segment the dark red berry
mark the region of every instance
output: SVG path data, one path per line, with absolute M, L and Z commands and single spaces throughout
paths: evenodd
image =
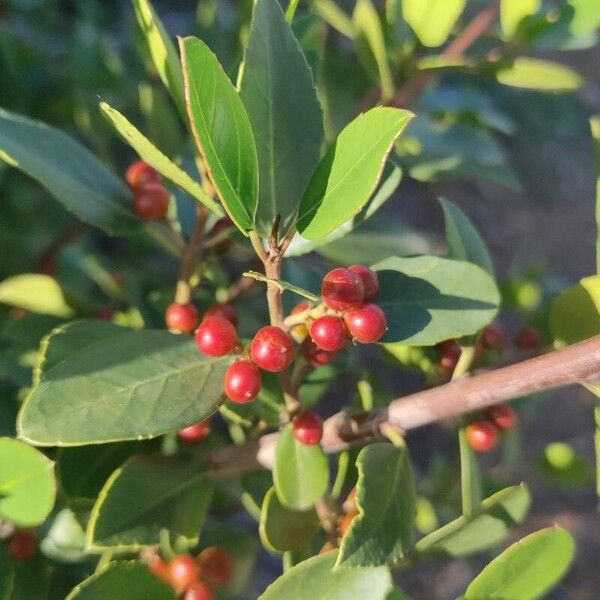
M 345 322 L 352 337 L 357 341 L 363 343 L 375 343 L 382 337 L 387 329 L 387 321 L 385 315 L 380 307 L 374 304 L 367 304 L 360 308 L 346 312 L 344 316 Z
M 192 425 L 182 429 L 177 432 L 178 437 L 183 441 L 190 443 L 197 443 L 205 439 L 211 432 L 211 426 L 210 421 L 206 420 Z
M 377 274 L 365 265 L 357 264 L 347 268 L 357 274 L 362 280 L 365 292 L 364 297 L 364 302 L 372 302 L 375 300 L 379 293 L 380 286 L 378 276 Z
M 228 369 L 225 375 L 224 384 L 224 391 L 228 398 L 234 402 L 242 404 L 250 402 L 254 400 L 260 391 L 261 387 L 261 377 L 259 369 L 251 362 L 244 359 L 240 359 L 232 364 Z
M 229 320 L 218 316 L 212 316 L 204 319 L 196 331 L 195 337 L 197 346 L 200 351 L 208 356 L 217 357 L 227 355 L 235 349 L 238 340 L 236 330 Z
M 165 218 L 168 210 L 170 197 L 168 190 L 161 183 L 150 183 L 134 191 L 134 211 L 139 218 L 145 220 L 161 220 Z
M 362 306 L 365 298 L 365 290 L 362 280 L 358 274 L 346 268 L 336 268 L 327 273 L 323 280 L 321 291 L 323 300 L 328 307 L 334 310 L 341 311 L 345 311 Z
M 191 304 L 183 304 L 173 303 L 168 306 L 165 315 L 165 320 L 168 330 L 177 331 L 183 333 L 192 333 L 196 327 L 198 319 L 198 313 L 195 307 Z
M 99 319 L 105 321 L 111 321 L 115 315 L 115 311 L 108 307 L 102 307 L 94 310 L 94 315 Z
M 165 582 L 170 583 L 170 571 L 168 563 L 161 558 L 157 554 L 150 559 L 148 563 L 148 567 L 153 574 L 160 579 Z
M 314 445 L 319 444 L 322 438 L 323 430 L 323 422 L 320 416 L 311 411 L 304 411 L 296 416 L 293 421 L 293 435 L 302 445 Z
M 461 348 L 457 341 L 452 339 L 442 342 L 437 345 L 438 357 L 438 362 L 441 370 L 447 374 L 451 375 L 453 372 L 457 364 L 461 354 Z
M 169 578 L 172 585 L 176 590 L 182 590 L 197 580 L 200 574 L 200 567 L 196 560 L 189 554 L 180 554 L 172 559 L 169 565 Z
M 487 411 L 487 418 L 494 423 L 496 427 L 502 430 L 508 430 L 513 428 L 516 426 L 518 419 L 517 415 L 511 407 L 505 404 L 501 404 L 490 407 Z
M 543 344 L 543 341 L 540 333 L 538 329 L 534 327 L 524 327 L 515 335 L 515 345 L 522 350 L 537 350 L 541 348 Z
M 16 560 L 25 560 L 30 558 L 36 554 L 38 550 L 37 538 L 33 532 L 25 530 L 17 530 L 12 535 L 8 543 L 8 551 L 11 557 Z
M 315 320 L 310 327 L 310 336 L 316 346 L 323 350 L 334 352 L 341 350 L 345 346 L 347 339 L 346 327 L 342 319 L 334 316 L 326 315 Z
M 138 189 L 150 183 L 161 183 L 161 175 L 152 167 L 143 161 L 136 161 L 129 166 L 126 172 L 125 177 L 127 183 L 131 189 Z
M 211 305 L 204 313 L 203 320 L 210 316 L 217 316 L 222 317 L 228 320 L 236 327 L 238 323 L 238 317 L 235 309 L 232 304 L 226 303 L 219 303 Z
M 198 555 L 197 559 L 201 567 L 203 577 L 211 584 L 215 586 L 221 586 L 226 585 L 230 581 L 232 573 L 232 566 L 230 554 L 225 550 L 219 546 L 211 546 L 206 548 Z
M 219 253 L 225 252 L 230 249 L 233 244 L 232 240 L 227 236 L 227 232 L 233 230 L 235 226 L 229 217 L 223 217 L 216 222 L 208 233 L 208 239 L 221 238 L 214 247 L 214 250 Z
M 503 328 L 497 325 L 490 325 L 482 331 L 481 341 L 484 347 L 490 349 L 499 349 L 504 345 L 505 341 L 505 334 Z
M 267 326 L 260 329 L 255 335 L 250 347 L 250 355 L 253 362 L 259 367 L 267 371 L 274 372 L 282 371 L 290 365 L 294 358 L 293 341 L 291 337 L 281 328 L 274 326 Z
M 305 360 L 311 365 L 316 367 L 328 364 L 335 356 L 335 352 L 326 351 L 316 346 L 310 337 L 306 337 L 301 344 L 301 353 Z
M 478 452 L 485 453 L 490 451 L 496 447 L 498 440 L 498 430 L 493 424 L 487 421 L 476 421 L 468 425 L 465 432 L 467 441 L 471 448 Z
M 188 585 L 183 593 L 182 600 L 214 600 L 215 597 L 213 592 L 207 585 L 200 581 L 196 581 Z

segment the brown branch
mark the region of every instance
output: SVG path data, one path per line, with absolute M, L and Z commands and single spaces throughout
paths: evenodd
M 518 363 L 470 377 L 466 376 L 441 386 L 423 391 L 392 401 L 387 408 L 369 412 L 355 413 L 339 412 L 325 421 L 322 446 L 326 453 L 335 453 L 355 443 L 366 443 L 380 437 L 386 427 L 392 426 L 397 429 L 406 431 L 471 412 L 533 393 L 579 383 L 589 383 L 600 379 L 600 335 L 567 347 Z M 259 440 L 237 447 L 228 447 L 215 450 L 207 455 L 211 469 L 216 476 L 239 474 L 251 468 L 272 468 L 275 448 L 279 434 L 273 433 L 264 436 Z

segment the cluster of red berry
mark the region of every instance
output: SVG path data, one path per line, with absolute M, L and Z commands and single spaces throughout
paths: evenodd
M 495 448 L 498 442 L 500 432 L 512 429 L 516 426 L 518 419 L 516 413 L 510 406 L 502 404 L 490 407 L 486 412 L 485 418 L 475 421 L 467 425 L 465 432 L 466 438 L 468 443 L 475 451 L 484 453 L 490 451 Z
M 11 557 L 16 560 L 26 560 L 38 553 L 38 544 L 36 535 L 32 530 L 22 529 L 17 529 L 10 534 L 8 541 L 8 552 Z
M 139 218 L 145 220 L 160 220 L 164 219 L 168 211 L 170 196 L 169 192 L 163 184 L 161 176 L 153 167 L 142 161 L 138 161 L 131 164 L 126 171 L 125 178 L 127 183 L 134 194 L 133 205 L 134 211 Z
M 181 554 L 176 556 L 168 562 L 155 553 L 151 553 L 143 557 L 152 573 L 173 587 L 176 592 L 180 594 L 181 600 L 215 600 L 214 588 L 226 585 L 231 580 L 232 568 L 230 555 L 222 548 L 218 546 L 210 546 L 205 549 L 195 558 L 189 554 Z

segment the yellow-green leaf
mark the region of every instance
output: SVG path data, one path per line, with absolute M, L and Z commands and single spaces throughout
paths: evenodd
M 40 274 L 23 274 L 6 279 L 0 283 L 0 302 L 36 313 L 65 317 L 73 316 L 73 311 L 67 304 L 60 286 L 52 277 Z

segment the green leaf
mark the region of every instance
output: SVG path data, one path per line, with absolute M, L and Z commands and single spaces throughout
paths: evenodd
M 377 107 L 359 116 L 342 131 L 334 144 L 320 162 L 310 181 L 301 203 L 297 227 L 306 239 L 318 239 L 327 236 L 336 228 L 360 211 L 372 194 L 376 187 L 393 144 L 412 116 L 410 112 L 393 108 Z
M 576 285 L 564 290 L 553 300 L 550 310 L 550 328 L 555 340 L 555 345 L 559 347 L 578 342 L 598 334 L 600 330 L 600 274 L 584 278 Z
M 173 43 L 165 30 L 152 5 L 148 0 L 133 0 L 134 7 L 138 24 L 146 42 L 151 59 L 163 83 L 171 95 L 183 117 L 186 118 L 183 78 L 177 52 Z
M 118 443 L 58 449 L 57 458 L 57 473 L 62 491 L 71 498 L 95 499 L 111 474 L 127 459 L 140 448 L 138 442 L 123 442 Z
M 411 550 L 415 513 L 415 491 L 413 474 L 407 449 L 387 443 L 372 444 L 361 450 L 356 463 L 358 471 L 356 503 L 359 514 L 354 519 L 342 542 L 337 560 L 336 566 L 368 567 L 392 564 L 407 554 Z
M 135 561 L 119 561 L 109 563 L 106 567 L 96 572 L 74 588 L 65 600 L 126 600 L 176 600 L 176 594 L 170 586 L 152 574 L 146 565 Z
M 441 45 L 446 41 L 465 8 L 466 0 L 402 0 L 402 12 L 404 18 L 424 46 L 431 47 L 436 47 Z
M 283 505 L 294 510 L 307 510 L 314 506 L 327 490 L 329 474 L 327 458 L 320 445 L 309 446 L 302 444 L 295 439 L 292 432 L 292 427 L 289 425 L 282 430 L 277 444 L 273 472 L 273 481 L 278 498 Z
M 493 276 L 494 272 L 492 262 L 488 251 L 486 245 L 470 220 L 456 205 L 445 199 L 439 199 L 444 213 L 446 237 L 448 248 L 448 257 L 453 259 L 471 262 L 479 266 Z
M 85 552 L 85 533 L 74 512 L 68 509 L 64 509 L 57 513 L 46 535 L 40 543 L 40 548 L 45 556 L 55 561 L 63 563 L 75 563 L 84 561 L 90 558 Z
M 503 34 L 509 38 L 514 36 L 522 20 L 526 17 L 536 14 L 540 8 L 541 4 L 541 0 L 501 0 L 500 5 L 500 21 Z
M 459 441 L 460 463 L 461 503 L 463 515 L 469 516 L 476 507 L 481 503 L 482 495 L 481 470 L 479 464 L 479 460 L 477 455 L 468 442 L 466 436 L 466 428 L 464 425 L 460 427 L 458 434 Z
M 384 102 L 391 100 L 394 96 L 395 88 L 393 78 L 388 60 L 388 56 L 382 27 L 379 15 L 371 0 L 358 0 L 355 6 L 353 14 L 353 25 L 355 33 L 355 43 L 358 51 L 369 58 L 372 57 L 375 63 L 381 88 L 381 97 Z
M 245 234 L 252 229 L 258 198 L 258 162 L 256 146 L 249 118 L 238 94 L 213 52 L 201 40 L 191 37 L 180 39 L 187 108 L 192 130 L 198 149 L 207 163 L 211 178 L 228 213 L 240 230 Z
M 35 387 L 25 401 L 19 414 L 18 427 L 20 437 L 37 445 L 72 446 L 155 437 L 205 419 L 216 410 L 222 399 L 222 383 L 225 372 L 231 362 L 231 357 L 212 359 L 200 356 L 192 340 L 163 331 L 127 331 L 104 338 L 83 349 L 48 371 L 39 385 Z
M 352 600 L 356 599 L 385 600 L 388 594 L 392 589 L 392 580 L 389 570 L 385 567 L 332 569 L 336 560 L 336 552 L 329 552 L 306 560 L 293 567 L 271 584 L 259 598 L 259 600 Z
M 108 233 L 121 235 L 134 233 L 140 229 L 140 223 L 131 210 L 130 194 L 124 183 L 110 171 L 83 146 L 63 133 L 42 123 L 19 116 L 0 109 L 0 159 L 30 176 L 62 203 L 64 207 L 84 222 L 104 230 Z
M 500 69 L 496 74 L 497 80 L 504 85 L 532 90 L 562 92 L 573 92 L 580 88 L 583 82 L 581 76 L 573 70 L 563 65 L 544 60 L 522 57 L 516 59 L 512 65 Z
M 574 556 L 574 543 L 569 533 L 560 527 L 552 527 L 532 533 L 511 546 L 489 563 L 477 577 L 471 582 L 464 596 L 465 600 L 497 599 L 530 600 L 540 597 L 557 584 L 566 572 Z
M 312 4 L 317 13 L 332 27 L 347 37 L 351 39 L 354 37 L 354 27 L 351 20 L 342 9 L 338 6 L 334 0 L 312 0 Z
M 43 522 L 53 508 L 56 496 L 56 484 L 53 471 L 54 463 L 48 459 L 39 451 L 17 440 L 6 438 L 0 438 L 0 518 L 22 527 L 30 527 Z
M 115 129 L 122 137 L 138 154 L 140 158 L 160 172 L 165 178 L 171 181 L 200 202 L 217 215 L 222 216 L 223 212 L 216 202 L 209 197 L 202 189 L 199 183 L 193 180 L 191 176 L 176 165 L 157 148 L 118 111 L 105 102 L 100 102 L 100 109 Z
M 190 547 L 198 542 L 200 528 L 206 516 L 212 496 L 212 486 L 206 474 L 202 472 L 197 459 L 185 459 L 157 456 L 134 456 L 113 473 L 104 486 L 92 511 L 87 531 L 87 545 L 95 549 L 110 547 L 120 550 L 136 551 L 142 547 L 159 543 L 161 530 L 166 530 L 177 540 L 184 539 Z
M 279 233 L 282 238 L 294 224 L 303 193 L 318 162 L 324 134 L 322 112 L 315 90 L 310 69 L 303 53 L 276 0 L 259 0 L 255 5 L 239 88 L 241 97 L 249 117 L 257 147 L 260 186 L 255 221 L 258 230 L 266 239 L 270 236 L 273 224 L 278 215 L 281 219 Z
M 433 256 L 421 256 L 408 258 L 392 257 L 373 266 L 378 273 L 381 289 L 378 303 L 386 314 L 389 328 L 383 339 L 384 342 L 417 345 L 433 345 L 441 341 L 473 334 L 492 322 L 499 308 L 500 296 L 494 280 L 482 269 L 472 264 Z
M 550 481 L 555 484 L 564 486 L 570 489 L 586 486 L 590 480 L 590 471 L 587 462 L 582 458 L 576 455 L 572 447 L 566 443 L 556 442 L 547 445 L 542 456 L 537 461 L 538 468 L 545 477 Z
M 61 317 L 68 317 L 73 316 L 73 311 L 67 304 L 60 286 L 55 279 L 47 275 L 37 274 L 23 274 L 8 278 L 0 283 L 0 303 L 25 309 L 32 312 Z
M 573 35 L 577 37 L 585 37 L 593 35 L 596 30 L 600 27 L 600 6 L 596 0 L 569 0 L 569 4 L 574 8 L 575 12 L 570 24 L 570 29 Z
M 0 599 L 5 600 L 11 600 L 14 586 L 15 568 L 14 562 L 7 552 L 7 544 L 0 544 Z
M 273 487 L 267 493 L 263 501 L 260 520 L 259 533 L 264 546 L 271 551 L 280 552 L 300 550 L 308 546 L 312 538 L 319 528 L 319 519 L 315 509 L 311 508 L 305 511 L 298 511 L 289 509 L 282 505 Z
M 465 556 L 492 548 L 501 542 L 509 532 L 512 527 L 522 522 L 527 514 L 531 501 L 529 492 L 525 484 L 506 488 L 485 499 L 470 515 L 464 515 L 434 531 L 417 542 L 416 547 L 417 552 L 422 553 L 429 552 L 440 553 L 456 557 Z

